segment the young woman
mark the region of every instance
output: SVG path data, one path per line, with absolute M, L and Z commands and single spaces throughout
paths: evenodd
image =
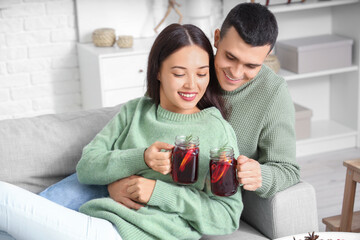
M 45 199 L 3 182 L 5 192 L 0 195 L 0 230 L 6 231 L 18 239 L 28 239 L 34 235 L 34 239 L 97 239 L 137 239 L 198 239 L 203 234 L 229 234 L 238 228 L 240 216 L 243 208 L 240 191 L 229 197 L 220 197 L 212 194 L 209 185 L 209 152 L 211 147 L 230 146 L 234 148 L 235 155 L 239 155 L 234 131 L 222 117 L 223 107 L 214 70 L 212 45 L 202 31 L 195 26 L 174 24 L 164 29 L 155 40 L 149 56 L 147 78 L 148 96 L 130 101 L 123 106 L 121 110 L 85 148 L 77 167 L 79 182 L 86 184 L 106 185 L 128 176 L 136 175 L 129 184 L 127 191 L 131 199 L 145 205 L 138 210 L 130 209 L 109 198 L 94 199 L 81 206 L 79 213 L 55 204 Z M 184 186 L 173 182 L 169 166 L 171 154 L 168 150 L 174 148 L 171 144 L 178 135 L 199 136 L 200 146 L 198 179 L 196 183 Z M 16 209 L 8 205 L 4 199 L 9 199 L 21 207 Z M 28 211 L 23 199 L 30 199 L 32 211 Z M 19 225 L 27 231 L 18 231 Z

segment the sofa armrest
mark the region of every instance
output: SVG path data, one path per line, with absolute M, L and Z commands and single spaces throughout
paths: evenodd
M 301 180 L 299 183 L 274 195 L 273 197 L 266 199 L 260 197 L 253 192 L 247 191 L 243 191 L 244 208 L 241 219 L 249 224 L 271 239 L 307 232 L 318 231 L 318 221 L 315 190 L 313 186 Z

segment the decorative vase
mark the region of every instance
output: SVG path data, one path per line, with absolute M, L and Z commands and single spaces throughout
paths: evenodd
M 122 36 L 118 36 L 117 44 L 119 48 L 131 48 L 133 45 L 133 36 L 125 35 L 120 35 Z
M 264 64 L 268 66 L 270 68 L 277 74 L 280 69 L 280 63 L 276 55 L 272 54 L 269 54 L 266 58 L 264 62 Z
M 115 30 L 111 28 L 103 28 L 99 29 L 96 29 L 92 34 L 92 40 L 95 46 L 100 47 L 112 47 L 116 41 Z

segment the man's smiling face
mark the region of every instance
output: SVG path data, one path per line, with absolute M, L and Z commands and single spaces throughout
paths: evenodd
M 215 30 L 214 42 L 217 49 L 215 60 L 215 67 L 218 80 L 223 90 L 228 91 L 233 91 L 245 83 L 248 82 L 256 76 L 260 70 L 263 63 L 270 50 L 271 46 L 269 45 L 255 47 L 245 43 L 239 35 L 234 27 L 230 27 L 221 40 L 220 37 L 220 30 Z

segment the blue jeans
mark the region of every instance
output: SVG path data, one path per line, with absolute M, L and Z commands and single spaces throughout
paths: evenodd
M 106 197 L 110 196 L 107 189 L 107 185 L 90 185 L 82 184 L 78 181 L 77 174 L 75 173 L 66 178 L 52 185 L 39 194 L 41 196 L 54 202 L 58 204 L 76 211 L 78 211 L 81 205 L 88 201 L 97 198 Z

